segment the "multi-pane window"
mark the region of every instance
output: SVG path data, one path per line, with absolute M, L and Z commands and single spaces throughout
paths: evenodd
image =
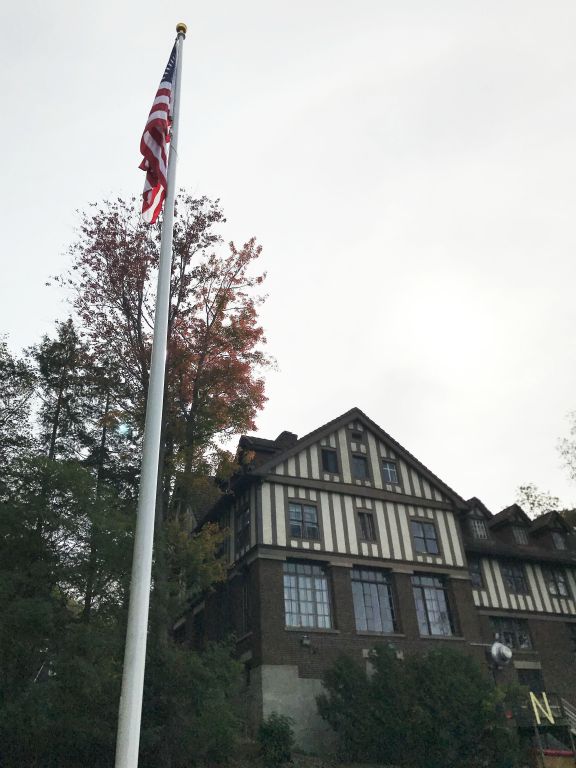
M 524 545 L 528 544 L 528 536 L 527 532 L 525 528 L 521 526 L 513 526 L 513 532 L 514 540 L 519 544 Z
M 515 594 L 529 594 L 529 591 L 523 567 L 517 563 L 509 563 L 501 563 L 500 568 L 505 585 L 507 590 Z
M 382 460 L 382 467 L 383 479 L 385 484 L 393 484 L 398 485 L 399 483 L 397 469 L 395 462 L 387 460 Z
M 284 566 L 284 596 L 286 625 L 290 627 L 331 628 L 331 618 L 328 581 L 326 573 L 320 565 L 305 563 L 286 562 Z
M 359 568 L 353 568 L 351 574 L 353 598 L 356 626 L 357 631 L 370 631 L 384 633 L 392 633 L 396 631 L 396 624 L 394 606 L 390 578 L 387 574 L 381 571 Z
M 317 508 L 312 505 L 290 502 L 289 509 L 290 534 L 292 538 L 319 540 L 320 537 L 319 532 Z
M 358 518 L 360 530 L 360 538 L 365 541 L 376 541 L 376 533 L 373 514 L 371 512 L 361 511 L 358 514 Z
M 494 633 L 500 641 L 511 648 L 524 650 L 533 648 L 528 628 L 528 624 L 526 620 L 516 619 L 505 617 L 491 617 L 491 621 Z
M 322 462 L 322 466 L 323 472 L 334 474 L 338 474 L 339 472 L 337 454 L 336 450 L 332 449 L 323 448 L 321 452 Z
M 365 456 L 357 455 L 352 455 L 352 474 L 355 479 L 368 480 L 369 476 L 367 459 Z
M 424 636 L 449 636 L 454 634 L 454 627 L 449 607 L 448 598 L 444 580 L 438 576 L 412 576 L 412 583 L 420 634 Z
M 542 569 L 549 593 L 553 596 L 564 597 L 570 597 L 570 593 L 568 587 L 565 573 L 562 569 L 550 567 L 543 567 Z
M 236 555 L 242 554 L 250 545 L 250 511 L 249 507 L 236 514 L 235 545 Z
M 483 519 L 474 518 L 470 520 L 470 525 L 473 537 L 477 539 L 488 539 L 488 532 L 486 523 L 487 522 Z
M 435 526 L 431 523 L 411 520 L 411 530 L 414 547 L 417 553 L 432 554 L 439 554 L 439 550 Z
M 557 550 L 566 550 L 567 548 L 566 540 L 564 534 L 557 531 L 552 531 L 552 538 L 554 546 Z
M 472 587 L 480 589 L 484 587 L 483 577 L 480 559 L 475 557 L 469 557 L 468 560 L 470 578 Z
M 576 623 L 566 623 L 566 627 L 568 634 L 569 641 L 571 645 L 571 649 L 575 655 L 576 653 Z

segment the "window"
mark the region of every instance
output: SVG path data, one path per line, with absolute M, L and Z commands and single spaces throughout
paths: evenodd
M 534 693 L 540 694 L 544 689 L 544 684 L 541 669 L 516 669 L 519 684 L 526 687 Z
M 542 569 L 549 593 L 553 596 L 564 597 L 570 597 L 570 593 L 568 587 L 565 573 L 562 569 L 550 567 L 543 567 Z
M 367 460 L 365 456 L 356 455 L 352 455 L 352 474 L 355 479 L 365 480 L 369 479 L 368 467 Z
M 246 508 L 241 512 L 237 513 L 236 520 L 236 526 L 235 547 L 237 556 L 242 554 L 250 545 L 250 508 Z
M 552 539 L 555 549 L 560 550 L 566 550 L 567 546 L 565 536 L 561 533 L 557 531 L 552 531 Z
M 568 634 L 569 641 L 571 645 L 571 649 L 574 654 L 576 654 L 576 623 L 566 623 L 566 627 Z
M 435 527 L 432 523 L 422 522 L 411 520 L 411 529 L 414 546 L 417 553 L 432 554 L 439 554 L 439 549 L 437 541 L 437 536 Z
M 532 649 L 532 644 L 528 628 L 528 624 L 526 620 L 516 619 L 504 617 L 491 617 L 491 621 L 494 633 L 502 643 L 514 649 Z
M 442 578 L 434 576 L 412 576 L 413 590 L 418 620 L 420 635 L 425 636 L 450 636 L 454 634 L 454 628 L 450 612 L 445 584 Z
M 523 567 L 519 564 L 515 563 L 501 563 L 500 568 L 505 585 L 508 590 L 515 594 L 529 594 L 529 591 L 525 576 Z
M 388 460 L 382 460 L 382 468 L 384 483 L 388 484 L 392 484 L 399 485 L 396 463 Z
M 524 545 L 528 545 L 528 537 L 527 532 L 525 528 L 520 526 L 514 526 L 512 527 L 514 539 L 518 544 Z
M 284 596 L 286 625 L 292 627 L 331 628 L 331 618 L 327 576 L 323 568 L 318 565 L 307 563 L 286 562 L 284 566 Z
M 322 456 L 322 468 L 324 472 L 332 474 L 339 474 L 337 452 L 333 449 L 325 449 L 323 448 L 321 452 Z
M 351 434 L 351 439 L 356 442 L 362 442 L 363 438 L 363 436 L 362 432 L 358 431 L 353 431 Z
M 365 541 L 376 541 L 376 533 L 373 514 L 369 512 L 358 512 L 358 517 L 360 528 L 360 538 Z
M 294 538 L 320 540 L 319 531 L 317 510 L 316 506 L 291 502 L 289 504 L 290 535 Z
M 472 587 L 480 589 L 484 587 L 483 577 L 480 559 L 475 557 L 469 557 L 468 560 L 469 567 L 469 571 Z
M 396 631 L 396 624 L 390 577 L 382 571 L 359 568 L 353 568 L 351 574 L 353 598 L 356 627 L 357 631 L 368 631 L 384 633 L 392 633 Z
M 477 539 L 488 539 L 488 533 L 485 519 L 474 518 L 470 520 L 470 525 L 473 537 Z

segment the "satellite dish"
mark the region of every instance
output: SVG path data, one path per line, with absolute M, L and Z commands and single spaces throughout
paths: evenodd
M 495 641 L 490 648 L 490 656 L 493 662 L 498 666 L 506 666 L 512 659 L 513 653 L 511 648 L 499 641 Z

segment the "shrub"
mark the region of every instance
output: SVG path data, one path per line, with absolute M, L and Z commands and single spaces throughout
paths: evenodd
M 320 715 L 332 726 L 338 737 L 340 756 L 349 761 L 396 765 L 405 768 L 512 768 L 518 763 L 517 735 L 507 727 L 502 712 L 500 697 L 493 684 L 477 662 L 468 655 L 448 649 L 410 656 L 405 660 L 399 660 L 390 648 L 380 648 L 371 655 L 372 674 L 368 677 L 364 668 L 351 659 L 343 657 L 325 674 L 324 683 L 326 693 L 317 698 Z
M 258 739 L 261 749 L 262 756 L 266 765 L 273 768 L 291 760 L 291 753 L 294 742 L 294 736 L 291 718 L 273 712 L 270 716 L 261 723 L 258 733 Z

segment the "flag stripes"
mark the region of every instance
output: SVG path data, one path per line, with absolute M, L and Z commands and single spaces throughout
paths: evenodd
M 167 183 L 168 146 L 170 139 L 170 130 L 172 122 L 172 109 L 174 78 L 176 67 L 177 48 L 175 43 L 147 120 L 140 144 L 140 150 L 144 158 L 139 167 L 146 172 L 146 176 L 143 193 L 142 212 L 142 217 L 145 222 L 151 224 L 155 222 L 161 210 L 166 193 Z

